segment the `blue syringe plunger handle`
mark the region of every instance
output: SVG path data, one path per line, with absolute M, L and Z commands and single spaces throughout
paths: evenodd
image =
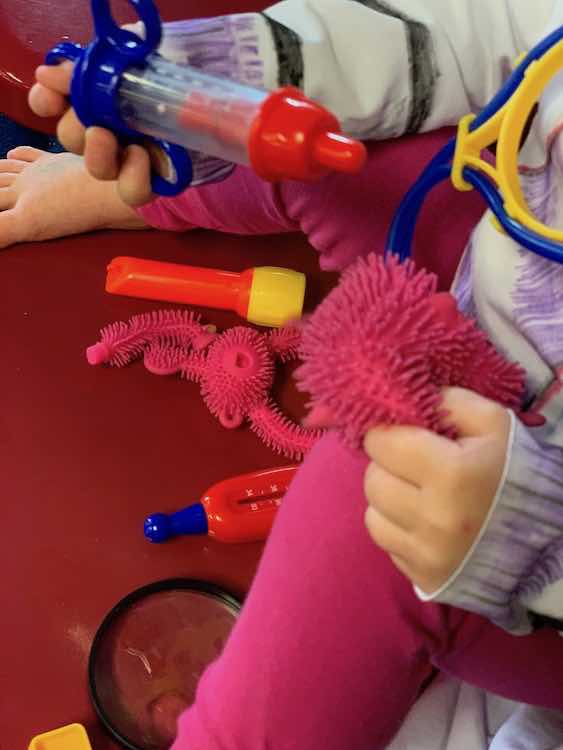
M 200 502 L 171 514 L 157 513 L 147 517 L 144 522 L 144 531 L 146 538 L 155 543 L 160 543 L 178 535 L 200 535 L 208 533 L 208 522 L 204 507 Z
M 148 142 L 152 166 L 152 192 L 165 196 L 177 195 L 190 186 L 224 179 L 236 164 L 251 166 L 261 178 L 271 181 L 286 179 L 309 181 L 319 179 L 334 170 L 350 173 L 358 172 L 367 160 L 364 144 L 342 135 L 338 119 L 322 106 L 309 99 L 298 89 L 286 87 L 270 92 L 166 60 L 157 52 L 162 26 L 153 0 L 128 0 L 136 9 L 147 31 L 144 39 L 116 25 L 111 16 L 108 0 L 91 0 L 97 36 L 87 47 L 65 43 L 58 45 L 47 57 L 46 64 L 55 64 L 66 58 L 74 63 L 70 99 L 78 117 L 85 127 L 98 126 L 109 129 L 119 137 L 122 145 Z
M 151 182 L 153 192 L 163 196 L 175 196 L 182 192 L 191 184 L 193 177 L 193 165 L 189 152 L 182 146 L 157 137 L 145 137 L 124 120 L 119 105 L 119 91 L 123 77 L 130 68 L 144 69 L 150 56 L 156 52 L 161 39 L 161 23 L 159 14 L 152 0 L 128 0 L 137 11 L 144 25 L 146 35 L 144 39 L 125 29 L 120 28 L 112 18 L 109 0 L 92 0 L 96 37 L 86 48 L 69 42 L 58 43 L 48 54 L 45 61 L 47 65 L 55 65 L 66 59 L 72 61 L 75 65 L 71 84 L 70 99 L 78 117 L 85 127 L 98 126 L 107 128 L 118 134 L 123 144 L 151 141 L 160 149 L 168 165 L 166 176 L 153 169 Z

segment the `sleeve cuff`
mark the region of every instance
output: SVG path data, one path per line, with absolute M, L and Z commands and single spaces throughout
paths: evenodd
M 525 588 L 532 586 L 535 572 L 542 569 L 540 586 L 548 582 L 544 570 L 549 550 L 563 532 L 563 487 L 561 483 L 561 451 L 538 444 L 529 431 L 511 414 L 512 425 L 506 462 L 502 479 L 488 515 L 479 535 L 462 563 L 449 580 L 440 589 L 428 596 L 417 589 L 417 594 L 422 600 L 444 603 L 474 612 L 489 619 L 499 626 L 515 634 L 526 634 L 532 630 L 532 621 L 522 595 Z M 554 565 L 559 568 L 563 566 L 561 559 L 557 558 Z M 552 577 L 561 574 L 560 570 L 552 570 Z

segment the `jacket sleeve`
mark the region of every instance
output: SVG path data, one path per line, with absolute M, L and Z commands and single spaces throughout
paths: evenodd
M 544 427 L 528 428 L 512 415 L 512 428 L 504 475 L 488 516 L 480 534 L 459 568 L 439 590 L 428 596 L 418 591 L 419 596 L 426 601 L 445 603 L 477 613 L 515 634 L 526 634 L 532 630 L 538 615 L 561 621 L 563 630 L 563 381 L 556 380 L 550 389 L 552 395 L 542 412 L 549 419 Z
M 168 58 L 251 85 L 268 89 L 293 84 L 335 113 L 347 133 L 366 139 L 380 139 L 457 123 L 460 116 L 483 107 L 509 74 L 516 58 L 531 47 L 550 23 L 560 15 L 561 0 L 496 0 L 394 0 L 283 0 L 261 13 L 244 13 L 164 24 L 161 53 Z
M 525 634 L 547 618 L 563 630 L 563 369 L 561 365 L 546 390 L 537 397 L 533 410 L 542 415 L 546 421 L 545 426 L 530 428 L 512 416 L 512 427 L 504 474 L 487 519 L 478 537 L 460 567 L 440 589 L 429 596 L 417 591 L 422 599 L 453 605 L 482 615 L 514 634 Z M 559 136 L 563 101 L 560 95 L 561 79 L 559 74 L 543 93 L 539 108 L 539 130 L 552 159 L 561 151 Z M 541 316 L 555 313 L 551 324 L 553 331 L 559 330 L 560 304 L 550 291 L 546 291 L 549 301 Z M 550 362 L 563 364 L 563 339 L 551 333 Z M 563 2 L 554 3 L 550 20 L 543 35 L 563 23 Z
M 301 85 L 306 94 L 324 104 L 338 116 L 346 132 L 367 139 L 381 139 L 457 123 L 460 116 L 481 108 L 493 95 L 510 72 L 515 59 L 538 39 L 557 3 L 552 0 L 496 0 L 345 0 L 286 0 L 267 9 L 275 41 L 279 82 Z

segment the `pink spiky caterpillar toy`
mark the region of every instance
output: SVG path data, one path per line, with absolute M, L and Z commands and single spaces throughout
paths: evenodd
M 115 323 L 101 330 L 101 340 L 86 351 L 89 364 L 108 364 L 121 367 L 142 355 L 146 368 L 154 374 L 165 375 L 180 374 L 187 379 L 198 383 L 206 405 L 223 426 L 233 430 L 246 420 L 260 439 L 277 452 L 293 460 L 299 460 L 312 446 L 321 434 L 319 430 L 306 428 L 294 423 L 284 416 L 269 395 L 273 382 L 276 361 L 287 362 L 296 359 L 301 332 L 292 326 L 261 333 L 248 327 L 238 326 L 227 330 L 221 334 L 216 333 L 214 327 L 201 325 L 197 315 L 183 311 L 161 311 L 155 313 L 134 316 L 129 323 Z
M 416 425 L 455 439 L 455 429 L 446 422 L 447 413 L 440 408 L 440 389 L 445 386 L 458 386 L 471 389 L 510 408 L 519 409 L 524 391 L 524 372 L 518 365 L 507 362 L 496 350 L 472 320 L 467 319 L 458 311 L 455 299 L 448 293 L 437 293 L 437 278 L 424 270 L 417 271 L 411 260 L 401 263 L 392 255 L 387 260 L 372 254 L 365 259 L 360 259 L 345 271 L 339 284 L 304 323 L 299 353 L 303 363 L 296 373 L 299 388 L 311 394 L 311 410 L 305 423 L 310 427 L 337 427 L 348 445 L 359 447 L 363 436 L 370 427 L 383 424 Z
M 168 343 L 180 346 L 202 348 L 211 341 L 216 331 L 215 326 L 203 326 L 200 322 L 200 316 L 190 311 L 161 310 L 134 316 L 128 322 L 118 321 L 107 326 L 100 331 L 100 341 L 88 348 L 86 354 L 88 362 L 92 365 L 107 364 L 117 367 L 122 367 L 141 356 L 149 345 L 160 339 L 166 339 Z

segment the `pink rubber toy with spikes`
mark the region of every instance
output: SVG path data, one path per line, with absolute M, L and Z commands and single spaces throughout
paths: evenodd
M 320 430 L 305 428 L 296 424 L 283 415 L 269 395 L 273 382 L 276 361 L 285 362 L 296 358 L 301 332 L 296 328 L 288 327 L 260 333 L 250 328 L 240 326 L 229 329 L 221 334 L 211 332 L 190 314 L 168 311 L 160 316 L 161 330 L 154 316 L 136 316 L 129 324 L 119 323 L 103 329 L 101 342 L 87 350 L 88 362 L 99 365 L 103 361 L 120 366 L 142 355 L 147 369 L 154 374 L 165 375 L 180 374 L 187 379 L 198 383 L 206 405 L 223 426 L 231 429 L 239 426 L 246 420 L 259 438 L 274 450 L 293 460 L 298 460 L 309 450 L 321 434 Z
M 188 346 L 194 342 L 200 347 L 211 340 L 210 336 L 216 332 L 215 326 L 203 326 L 200 322 L 200 316 L 190 311 L 180 310 L 160 310 L 149 313 L 133 316 L 128 323 L 120 321 L 109 325 L 102 329 L 100 341 L 88 348 L 86 354 L 88 362 L 93 365 L 106 363 L 112 366 L 122 367 L 142 355 L 148 345 L 158 339 L 166 339 L 171 345 Z
M 303 324 L 299 354 L 303 362 L 296 374 L 299 388 L 311 394 L 311 410 L 305 422 L 310 427 L 337 427 L 348 445 L 359 447 L 363 436 L 370 427 L 385 424 L 417 425 L 455 439 L 455 430 L 447 421 L 447 414 L 441 407 L 440 389 L 445 386 L 458 386 L 473 390 L 510 408 L 519 409 L 524 391 L 524 371 L 517 365 L 506 361 L 494 348 L 476 324 L 459 313 L 455 299 L 449 293 L 436 293 L 437 279 L 433 274 L 417 269 L 411 261 L 400 263 L 393 255 L 386 261 L 372 253 L 367 259 L 360 259 L 345 271 L 339 284 Z

